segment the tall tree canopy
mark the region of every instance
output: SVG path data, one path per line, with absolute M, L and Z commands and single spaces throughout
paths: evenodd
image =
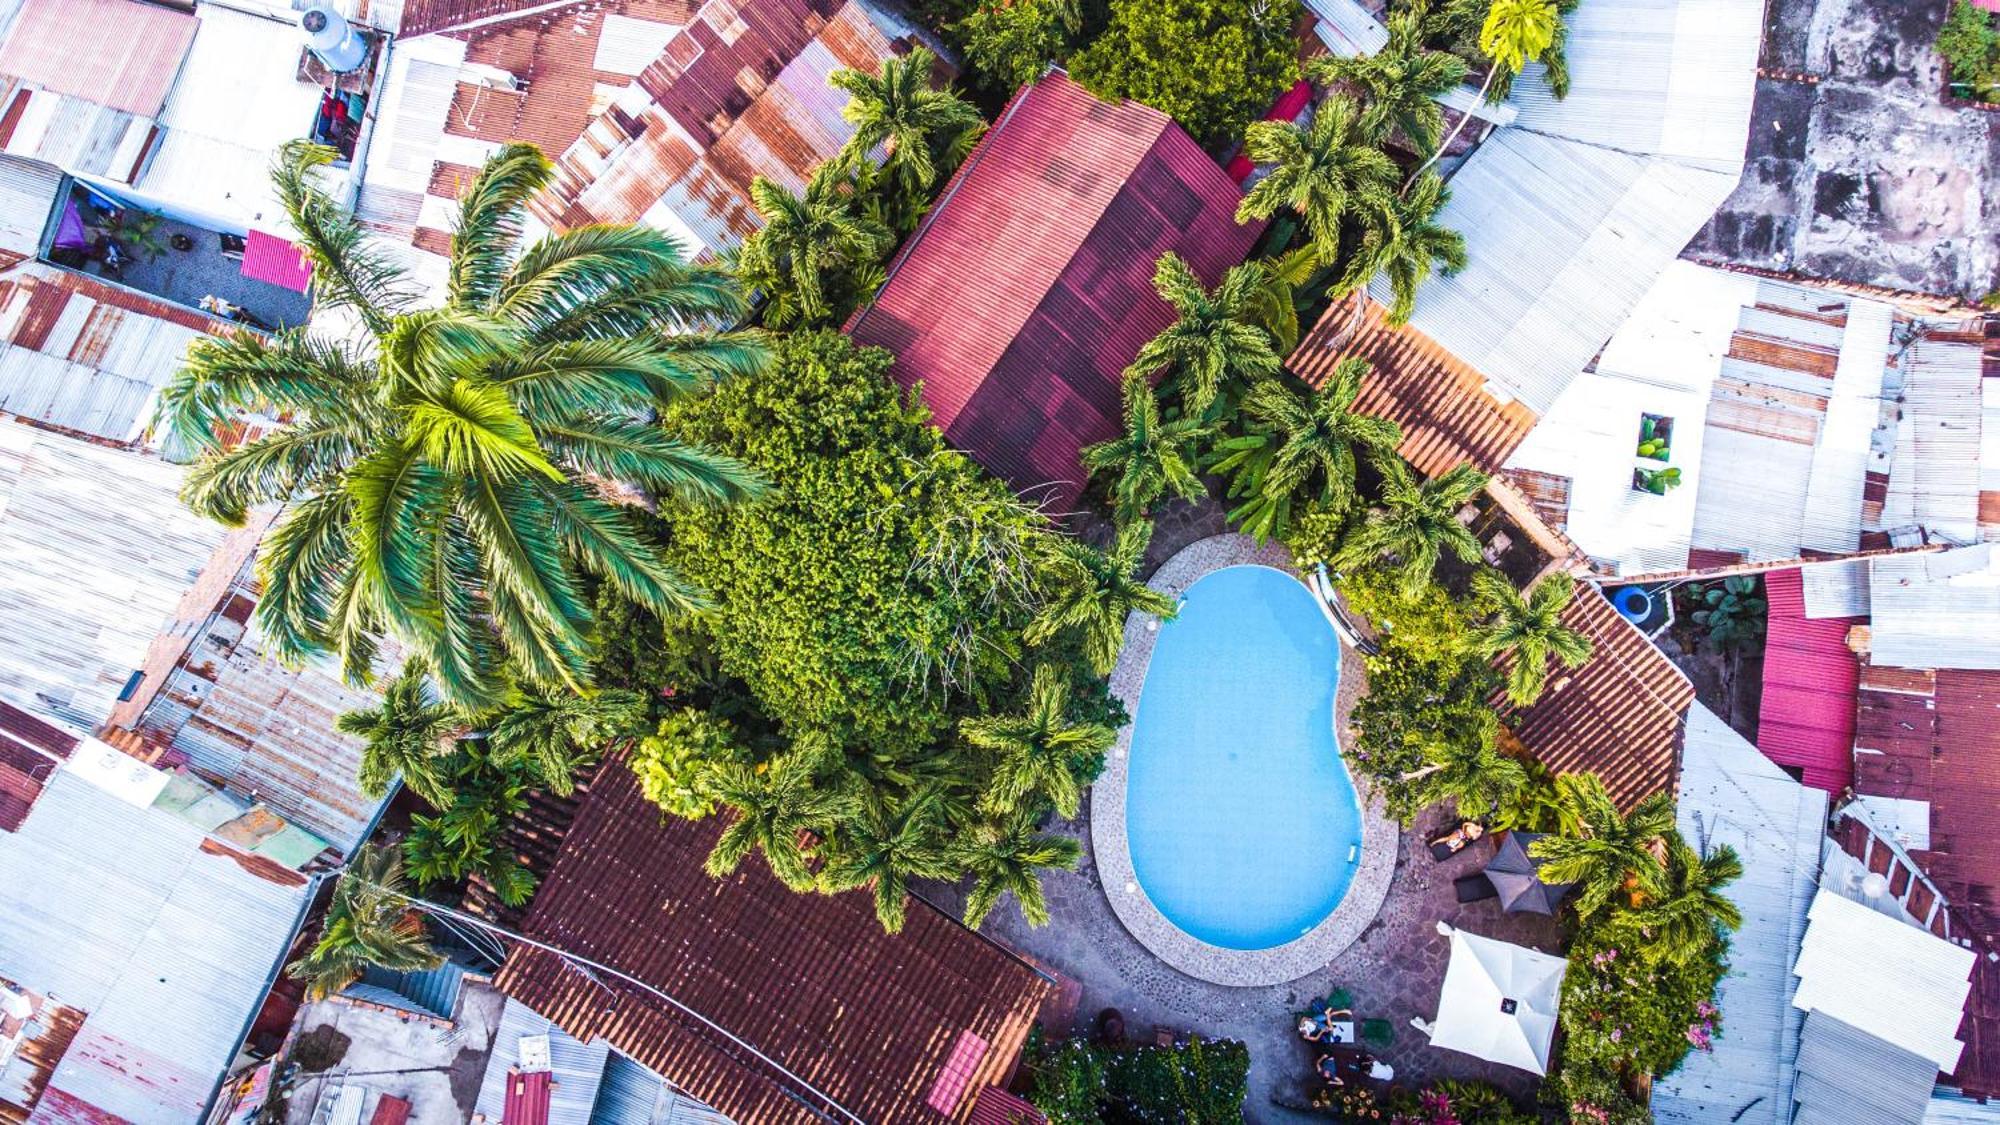
M 199 339 L 161 398 L 161 421 L 201 455 L 182 493 L 194 511 L 240 525 L 254 506 L 288 505 L 260 549 L 258 623 L 285 659 L 337 650 L 350 680 L 365 680 L 385 634 L 425 660 L 446 700 L 479 711 L 504 702 L 511 674 L 542 688 L 571 690 L 589 683 L 593 613 L 584 582 L 594 577 L 658 613 L 681 613 L 706 601 L 647 540 L 631 509 L 607 500 L 594 482 L 616 481 L 692 507 L 723 508 L 761 492 L 761 478 L 737 462 L 675 437 L 652 420 L 659 409 L 724 377 L 758 371 L 767 355 L 758 337 L 713 330 L 745 309 L 725 275 L 686 262 L 672 239 L 648 227 L 589 226 L 520 246 L 525 202 L 551 179 L 549 161 L 530 145 L 504 145 L 474 178 L 459 205 L 444 306 L 417 309 L 401 273 L 318 185 L 316 170 L 333 159 L 333 150 L 298 142 L 283 148 L 274 169 L 277 190 L 312 271 L 319 308 L 346 310 L 373 336 L 368 348 L 298 332 Z M 220 438 L 244 412 L 289 420 L 264 437 L 227 449 Z
M 1209 143 L 1233 139 L 1298 77 L 1297 44 L 1291 32 L 1300 9 L 1296 3 L 1265 0 L 1110 0 L 1110 23 L 1103 33 L 1070 59 L 1070 71 L 1079 83 L 1105 98 L 1128 97 L 1168 113 L 1199 141 Z

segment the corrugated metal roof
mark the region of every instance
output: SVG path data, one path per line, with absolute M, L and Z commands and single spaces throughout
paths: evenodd
M 23 0 L 0 51 L 0 76 L 15 78 L 54 93 L 89 99 L 105 107 L 146 118 L 159 114 L 196 30 L 193 14 L 135 0 Z
M 1792 1125 L 1842 1125 L 1861 1120 L 1882 1125 L 1916 1125 L 1921 1122 L 1939 1071 L 1927 1058 L 1891 1044 L 1819 1010 L 1807 1014 L 1798 1053 L 1794 1094 L 1797 1106 Z
M 153 119 L 102 106 L 89 99 L 21 86 L 11 108 L 19 119 L 3 145 L 6 153 L 39 159 L 74 172 L 124 180 L 130 177 L 144 155 L 155 124 Z
M 1342 57 L 1375 54 L 1388 42 L 1388 29 L 1366 8 L 1355 0 L 1306 0 L 1306 6 L 1317 16 L 1315 31 L 1330 52 Z
M 892 265 L 889 282 L 849 328 L 857 343 L 885 347 L 897 356 L 892 374 L 907 387 L 921 382 L 923 399 L 948 440 L 1021 490 L 1033 490 L 1058 510 L 1073 504 L 1084 485 L 1078 450 L 1121 431 L 1120 376 L 1144 342 L 1172 323 L 1172 310 L 1153 292 L 1154 261 L 1166 251 L 1178 252 L 1210 286 L 1247 253 L 1263 226 L 1233 221 L 1241 190 L 1166 115 L 1133 102 L 1105 103 L 1057 71 L 1019 92 Z
M 65 770 L 52 781 L 20 831 L 0 836 L 0 975 L 89 1013 L 56 1070 L 44 1102 L 136 1122 L 196 1120 L 284 952 L 308 891 L 303 881 L 281 883 L 259 877 L 232 857 L 204 847 L 203 831 L 158 808 L 138 808 Z
M 1870 657 L 1875 664 L 1919 668 L 2000 669 L 2000 559 L 1987 543 L 1937 554 L 1886 556 L 1871 562 L 1870 596 L 1872 605 Z
M 1963 1046 L 1956 1037 L 1976 955 L 1939 937 L 1828 890 L 1820 890 L 1809 909 L 1809 922 L 1794 971 L 1800 982 L 1792 1003 L 1805 1012 L 1821 1012 L 1867 1030 L 1882 1041 L 1920 1055 L 1945 1072 L 1955 1069 Z
M 1355 355 L 1370 361 L 1370 371 L 1356 405 L 1360 411 L 1397 421 L 1403 433 L 1399 453 L 1423 474 L 1436 475 L 1466 461 L 1488 471 L 1499 468 L 1536 422 L 1534 414 L 1518 401 L 1500 402 L 1485 390 L 1482 375 L 1412 327 L 1391 328 L 1386 323 L 1384 306 L 1369 300 L 1357 321 L 1352 305 L 1341 302 L 1329 308 L 1286 362 L 1293 372 L 1315 387 L 1323 385 L 1341 361 Z
M 22 157 L 0 156 L 0 251 L 31 258 L 37 253 L 42 234 L 49 221 L 62 176 L 61 170 L 53 165 Z
M 1802 567 L 1804 616 L 1809 619 L 1838 618 L 1867 618 L 1870 613 L 1869 584 L 1871 563 L 1865 558 L 1850 561 L 1819 563 Z
M 1957 543 L 1974 542 L 1980 538 L 1979 503 L 1984 405 L 1980 343 L 1960 337 L 1933 338 L 1920 333 L 1901 355 L 1902 403 L 1881 526 L 1887 529 L 1916 525 Z
M 612 1051 L 608 1056 L 596 1103 L 591 1114 L 590 1125 L 730 1125 L 727 1117 L 676 1091 L 657 1074 L 617 1051 Z
M 1757 747 L 1773 761 L 1802 770 L 1804 783 L 1832 794 L 1843 793 L 1852 781 L 1856 699 L 1860 662 L 1846 642 L 1849 628 L 1866 620 L 1859 617 L 1809 618 L 1806 613 L 1803 576 L 1797 568 L 1766 573 L 1763 585 L 1768 606 Z
M 700 861 L 721 831 L 720 817 L 696 821 L 663 817 L 644 797 L 622 754 L 601 766 L 554 868 L 537 894 L 524 931 L 640 978 L 756 1048 L 866 1121 L 942 1121 L 924 1102 L 957 1037 L 967 1030 L 990 1044 L 972 1076 L 971 1089 L 996 1083 L 1012 1070 L 1040 1006 L 1054 991 L 1035 971 L 926 903 L 914 901 L 901 933 L 883 933 L 866 893 L 800 894 L 783 886 L 756 857 L 720 881 L 702 874 Z M 820 1121 L 802 1100 L 813 1096 L 712 1029 L 634 987 L 517 944 L 495 982 L 502 991 L 552 1018 L 579 1040 L 604 1040 L 737 1121 Z M 967 1097 L 954 1116 L 963 1119 L 972 1099 Z
M 1534 65 L 1514 86 L 1519 119 L 1486 139 L 1452 178 L 1452 196 L 1439 221 L 1465 234 L 1470 262 L 1458 275 L 1429 281 L 1411 324 L 1538 412 L 1546 412 L 1566 384 L 1587 364 L 1658 275 L 1736 186 L 1747 128 L 1761 26 L 1756 8 L 1729 0 L 1610 0 L 1584 6 L 1569 17 L 1570 97 L 1557 102 Z
M 522 1037 L 548 1036 L 555 1087 L 550 1095 L 547 1125 L 589 1125 L 610 1051 L 604 1039 L 598 1039 L 585 1045 L 516 999 L 505 1000 L 489 1061 L 472 1112 L 495 1124 L 507 1119 L 508 1088 L 519 1058 L 519 1043 Z
M 1587 636 L 1594 646 L 1591 658 L 1578 669 L 1556 668 L 1542 696 L 1528 709 L 1514 708 L 1498 690 L 1491 702 L 1516 738 L 1553 773 L 1595 772 L 1619 806 L 1628 809 L 1650 796 L 1672 790 L 1679 763 L 1682 722 L 1694 698 L 1693 684 L 1656 648 L 1612 607 L 1596 586 L 1582 583 L 1562 615 L 1564 625 Z M 1511 653 L 1498 661 L 1503 673 L 1512 659 Z
M 1711 1052 L 1691 1053 L 1678 1069 L 1654 1081 L 1651 1109 L 1660 1125 L 1706 1125 L 1723 1120 L 1745 1125 L 1788 1125 L 1792 1070 L 1803 1015 L 1791 1006 L 1794 961 L 1806 926 L 1807 910 L 1816 889 L 1827 813 L 1827 795 L 1794 781 L 1701 703 L 1689 708 L 1677 798 L 1679 827 L 1685 838 L 1705 852 L 1723 844 L 1737 850 L 1745 874 L 1722 892 L 1743 914 L 1743 925 L 1732 937 L 1729 969 L 1715 997 L 1724 1014 L 1724 1032 Z
M 0 578 L 0 688 L 0 694 L 27 710 L 89 729 L 107 717 L 132 672 L 141 665 L 151 639 L 172 616 L 176 603 L 224 534 L 224 529 L 187 511 L 178 501 L 179 470 L 146 457 L 101 448 L 10 421 L 0 421 Z

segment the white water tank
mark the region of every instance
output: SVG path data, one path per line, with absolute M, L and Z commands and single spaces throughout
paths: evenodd
M 367 48 L 362 38 L 327 0 L 315 0 L 301 14 L 300 23 L 307 35 L 309 48 L 320 61 L 335 73 L 349 73 L 361 67 L 366 60 Z

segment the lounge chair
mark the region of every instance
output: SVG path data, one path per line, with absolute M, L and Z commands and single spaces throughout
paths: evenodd
M 1474 842 L 1484 837 L 1484 828 L 1475 822 L 1463 821 L 1452 831 L 1429 841 L 1429 850 L 1434 860 L 1442 861 L 1462 852 Z
M 1479 872 L 1454 879 L 1454 885 L 1457 901 L 1461 904 L 1469 904 L 1497 897 L 1497 890 L 1483 872 Z

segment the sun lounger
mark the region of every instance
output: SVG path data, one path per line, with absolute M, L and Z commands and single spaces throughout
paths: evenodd
M 1481 872 L 1454 879 L 1454 884 L 1457 900 L 1461 904 L 1473 903 L 1497 897 L 1497 891 L 1490 880 Z

